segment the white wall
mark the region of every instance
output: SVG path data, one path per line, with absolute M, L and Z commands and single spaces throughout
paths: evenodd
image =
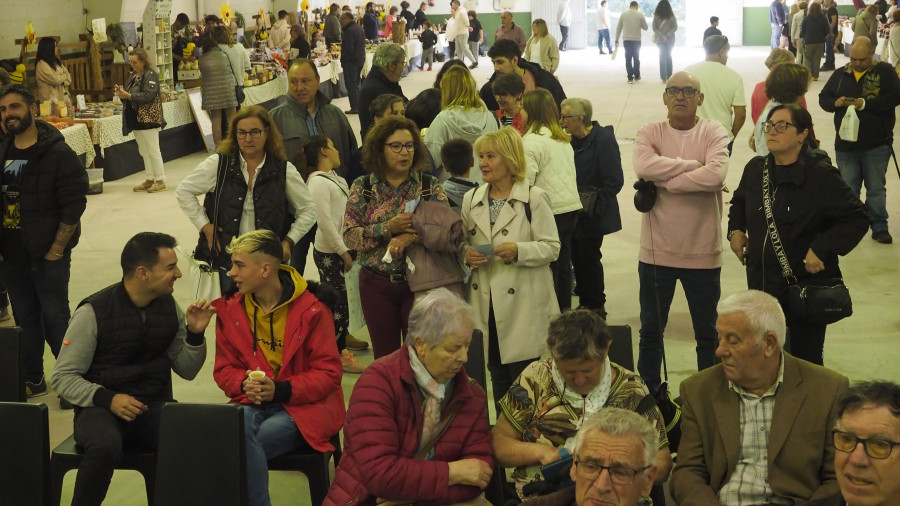
M 0 30 L 0 58 L 18 58 L 20 51 L 20 47 L 14 44 L 15 39 L 25 38 L 27 21 L 32 21 L 37 37 L 53 35 L 61 36 L 62 43 L 78 42 L 78 34 L 85 32 L 85 20 L 82 0 L 0 0 L 0 10 L 3 14 L 3 26 Z

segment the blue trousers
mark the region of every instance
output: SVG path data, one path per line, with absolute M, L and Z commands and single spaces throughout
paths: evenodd
M 707 269 L 689 269 L 660 266 L 640 262 L 638 267 L 640 286 L 639 290 L 641 326 L 640 330 L 638 372 L 653 393 L 661 384 L 660 371 L 663 349 L 663 336 L 675 290 L 676 281 L 680 281 L 684 290 L 691 316 L 696 344 L 697 366 L 700 371 L 713 365 L 715 361 L 717 305 L 721 294 L 720 281 L 721 268 Z
M 271 506 L 268 489 L 268 460 L 292 451 L 299 446 L 301 442 L 305 443 L 294 421 L 281 404 L 273 404 L 263 406 L 243 405 L 245 432 L 245 449 L 246 453 L 249 502 L 251 506 Z
M 886 173 L 891 154 L 890 146 L 882 145 L 868 150 L 836 151 L 836 162 L 843 179 L 856 195 L 860 195 L 862 185 L 865 184 L 866 192 L 865 202 L 871 226 L 872 232 L 875 233 L 888 230 L 888 212 L 886 206 Z
M 602 29 L 598 31 L 598 48 L 601 54 L 605 54 L 603 51 L 603 44 L 605 44 L 609 53 L 613 51 L 611 44 L 610 35 L 609 29 Z

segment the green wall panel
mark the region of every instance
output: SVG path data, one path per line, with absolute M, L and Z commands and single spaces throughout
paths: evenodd
M 771 39 L 771 26 L 768 21 L 769 17 L 769 6 L 764 7 L 743 7 L 743 45 L 748 46 L 769 46 Z M 853 16 L 855 12 L 852 5 L 838 5 L 838 10 L 840 15 Z
M 500 25 L 500 13 L 478 13 L 478 19 L 482 25 L 485 35 L 486 44 L 491 45 L 494 43 L 494 35 L 497 29 Z M 525 33 L 526 39 L 531 35 L 531 12 L 513 12 L 513 21 L 522 28 Z M 428 19 L 433 23 L 438 24 L 444 24 L 450 15 L 427 15 Z

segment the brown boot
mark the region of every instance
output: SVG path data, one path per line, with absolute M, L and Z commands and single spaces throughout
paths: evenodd
M 153 182 L 152 186 L 146 190 L 149 193 L 153 193 L 166 191 L 167 189 L 165 182 L 161 180 Z
M 133 187 L 133 191 L 136 192 L 141 192 L 146 191 L 150 188 L 151 188 L 155 181 L 151 180 L 145 180 L 144 182 L 138 185 Z
M 346 341 L 345 345 L 347 349 L 358 351 L 363 351 L 368 349 L 369 343 L 365 341 L 359 339 L 355 337 L 351 334 L 347 334 Z
M 349 351 L 345 349 L 341 353 L 341 358 L 342 368 L 344 372 L 354 374 L 361 374 L 367 366 L 359 362 Z

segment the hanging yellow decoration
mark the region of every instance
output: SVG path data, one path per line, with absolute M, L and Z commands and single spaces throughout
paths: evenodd
M 220 8 L 220 12 L 223 22 L 226 27 L 230 27 L 231 23 L 234 18 L 234 14 L 229 5 L 224 3 Z
M 36 33 L 34 29 L 32 21 L 29 20 L 26 26 L 26 36 L 27 44 L 30 46 L 34 44 L 36 39 Z
M 301 10 L 306 11 L 308 11 L 310 8 L 310 4 L 308 0 L 303 0 L 300 5 L 301 5 Z

